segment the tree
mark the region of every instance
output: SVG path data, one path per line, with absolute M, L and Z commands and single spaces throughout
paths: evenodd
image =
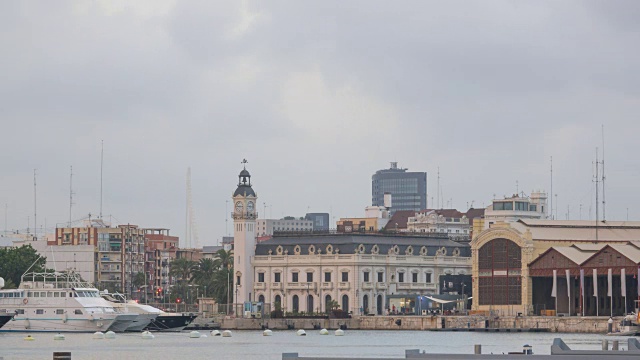
M 180 258 L 175 260 L 170 263 L 170 275 L 177 278 L 179 282 L 185 283 L 189 282 L 191 278 L 191 274 L 194 269 L 195 263 L 192 261 L 185 258 Z
M 224 268 L 233 267 L 234 262 L 233 259 L 233 251 L 231 250 L 227 251 L 223 249 L 219 249 L 215 254 L 215 258 L 214 263 L 216 268 L 221 269 L 219 268 Z
M 41 257 L 30 244 L 19 247 L 12 247 L 0 248 L 0 277 L 4 278 L 6 281 L 10 280 L 15 286 L 19 286 L 21 281 L 21 276 L 26 272 L 45 272 L 46 257 Z
M 135 288 L 138 288 L 144 285 L 145 285 L 146 280 L 145 278 L 145 274 L 142 272 L 137 272 L 132 281 Z
M 211 290 L 211 296 L 215 299 L 218 304 L 226 304 L 230 303 L 228 296 L 229 296 L 229 292 L 233 292 L 233 283 L 234 279 L 233 272 L 233 267 L 229 268 L 221 268 L 217 270 L 214 274 L 213 279 L 213 284 Z

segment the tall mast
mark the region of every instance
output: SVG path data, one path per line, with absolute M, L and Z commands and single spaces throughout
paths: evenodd
M 551 217 L 552 221 L 554 217 L 553 214 L 553 159 L 551 155 L 550 160 L 550 176 L 551 182 L 550 197 L 549 195 L 550 201 L 550 212 Z
M 605 159 L 604 138 L 604 125 L 602 125 L 602 154 L 603 152 L 602 161 L 602 193 L 603 215 L 603 223 L 606 219 L 606 211 L 605 190 Z
M 36 177 L 36 169 L 34 169 L 34 236 L 36 239 L 37 241 L 37 196 Z
M 103 199 L 103 153 L 104 148 L 103 144 L 103 140 L 101 140 L 101 155 L 100 176 L 100 209 L 99 218 L 102 219 Z
M 437 169 L 437 184 L 436 203 L 436 210 L 440 205 L 440 177 L 439 166 Z
M 191 170 L 189 166 L 187 170 L 186 185 L 186 202 L 185 225 L 185 239 L 184 244 L 186 248 L 191 248 L 190 239 L 190 198 L 191 188 L 190 190 L 191 182 Z
M 72 217 L 73 194 L 72 181 L 73 174 L 72 170 L 72 166 L 70 166 L 70 178 L 69 205 L 69 222 L 68 227 L 71 227 Z
M 595 189 L 596 193 L 595 195 L 596 197 L 596 221 L 595 232 L 596 230 L 595 237 L 597 242 L 598 238 L 598 233 L 599 211 L 599 169 L 598 152 L 598 148 L 596 148 L 595 174 L 595 181 L 596 185 Z

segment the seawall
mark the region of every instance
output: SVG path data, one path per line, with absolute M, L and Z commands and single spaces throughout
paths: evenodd
M 347 329 L 362 330 L 414 330 L 437 331 L 466 331 L 501 332 L 517 332 L 532 331 L 570 333 L 597 333 L 602 334 L 607 333 L 608 317 L 563 317 L 541 316 L 515 317 L 453 316 L 357 316 L 349 319 L 306 319 L 302 318 L 292 319 L 250 319 L 225 317 L 218 320 L 222 329 L 251 330 L 258 330 L 266 328 L 275 330 L 296 329 L 304 329 L 309 330 L 322 328 L 335 329 L 342 327 Z M 620 318 L 614 318 L 613 330 L 616 330 Z

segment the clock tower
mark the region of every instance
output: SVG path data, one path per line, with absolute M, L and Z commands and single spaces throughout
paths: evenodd
M 246 169 L 246 158 L 242 163 L 244 168 L 240 173 L 237 188 L 233 194 L 233 210 L 232 215 L 234 222 L 234 261 L 235 277 L 234 281 L 235 287 L 235 292 L 234 303 L 239 304 L 253 300 L 253 284 L 254 280 L 252 264 L 252 260 L 255 254 L 257 218 L 256 205 L 257 196 L 251 185 L 251 175 Z M 243 314 L 239 313 L 235 316 L 240 316 Z

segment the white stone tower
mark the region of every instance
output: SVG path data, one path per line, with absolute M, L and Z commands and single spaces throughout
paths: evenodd
M 246 169 L 246 159 L 242 162 L 244 167 L 239 176 L 239 180 L 237 188 L 233 194 L 233 209 L 232 216 L 234 220 L 234 248 L 235 292 L 234 302 L 237 304 L 242 304 L 247 301 L 252 301 L 254 296 L 253 289 L 254 276 L 253 275 L 252 260 L 255 254 L 256 232 L 256 221 L 257 217 L 256 206 L 257 195 L 253 190 L 251 186 L 251 176 Z

